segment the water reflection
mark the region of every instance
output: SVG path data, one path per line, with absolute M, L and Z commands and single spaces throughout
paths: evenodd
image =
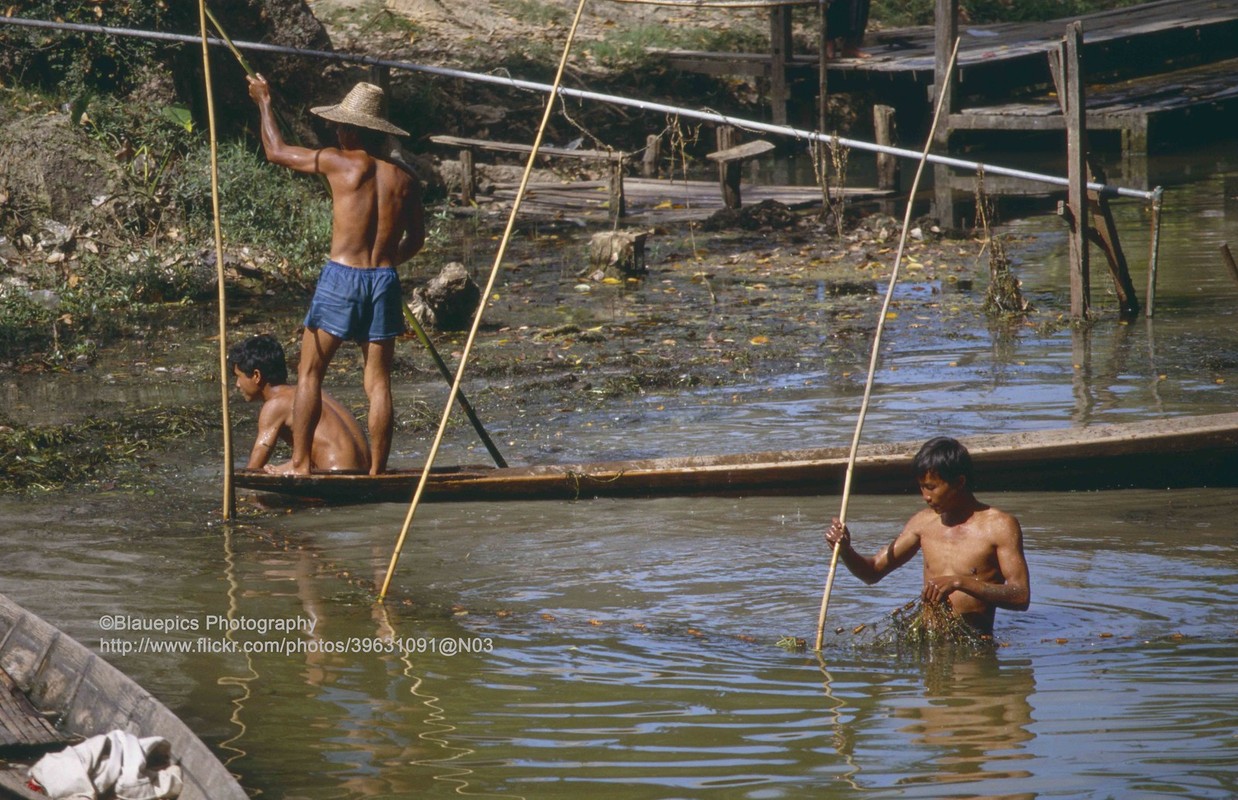
M 926 761 L 924 772 L 900 780 L 900 784 L 964 784 L 982 781 L 1023 779 L 1033 774 L 1021 764 L 1033 758 L 1023 745 L 1031 739 L 1032 708 L 1029 699 L 1036 689 L 1031 661 L 1001 662 L 994 651 L 960 655 L 941 648 L 923 664 L 925 691 L 919 703 L 894 708 L 894 717 L 909 722 L 899 730 L 909 735 L 912 743 L 926 748 L 934 755 Z M 1000 795 L 1011 798 L 1032 798 L 1032 793 Z M 960 788 L 950 790 L 956 795 Z

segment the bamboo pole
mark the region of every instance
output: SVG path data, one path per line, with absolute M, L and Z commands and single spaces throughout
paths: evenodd
M 207 31 L 207 13 L 205 0 L 199 0 L 199 11 L 206 99 L 207 103 L 211 161 L 211 178 L 213 221 L 218 293 L 218 330 L 224 470 L 222 514 L 223 520 L 232 520 L 236 510 L 234 480 L 233 447 L 231 432 L 229 393 L 231 384 L 227 358 L 226 303 L 226 291 L 219 195 L 217 141 L 209 47 Z
M 1161 217 L 1163 205 L 1163 191 L 1162 187 L 1157 187 L 1153 193 L 1151 211 L 1151 231 L 1149 251 L 1149 262 L 1147 280 L 1145 315 L 1149 319 L 1153 317 L 1156 294 L 1157 276 L 1159 265 L 1159 249 L 1161 226 Z
M 946 93 L 939 91 L 932 125 L 926 139 L 922 156 L 908 196 L 903 224 L 896 256 L 879 316 L 872 346 L 864 393 L 850 448 L 839 515 L 839 520 L 845 525 L 860 437 L 870 402 L 880 350 L 881 339 L 899 272 L 911 221 L 913 205 L 927 160 L 928 151 L 933 144 L 937 126 L 939 122 Z M 819 651 L 823 648 L 824 629 L 829 601 L 841 547 L 837 544 L 833 547 L 827 580 L 824 590 L 818 620 L 814 650 Z M 956 37 L 950 59 L 951 71 L 957 57 L 959 41 Z
M 405 319 L 428 352 L 440 373 L 451 387 L 453 381 L 452 376 L 446 364 L 434 346 L 427 333 L 405 303 L 401 303 Z M 474 411 L 462 389 L 458 394 L 459 405 L 469 419 L 490 455 L 498 467 L 503 468 L 508 466 Z
M 482 296 L 482 303 L 478 308 L 459 362 L 455 376 L 437 432 L 426 458 L 423 469 L 390 560 L 387 572 L 378 596 L 378 602 L 384 601 L 403 547 L 422 496 L 449 419 L 451 410 L 460 391 L 460 386 L 480 325 L 487 300 L 492 296 L 494 284 L 515 227 L 515 221 L 527 189 L 534 164 L 558 96 L 559 88 L 586 0 L 580 0 L 568 35 L 550 93 L 546 100 L 543 116 L 539 126 L 510 212 L 508 221 Z

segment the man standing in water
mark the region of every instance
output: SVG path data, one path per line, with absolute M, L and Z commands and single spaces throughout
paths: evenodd
M 925 443 L 912 462 L 922 496 L 929 507 L 915 514 L 892 543 L 869 558 L 852 550 L 849 529 L 836 518 L 824 536 L 830 547 L 840 546 L 840 556 L 852 574 L 871 586 L 907 562 L 919 551 L 923 551 L 924 603 L 948 602 L 954 613 L 982 634 L 992 635 L 996 608 L 1025 611 L 1030 603 L 1030 577 L 1023 550 L 1021 527 L 1015 517 L 978 501 L 972 492 L 973 477 L 971 456 L 963 445 L 950 437 L 938 437 Z
M 364 363 L 363 384 L 369 403 L 370 474 L 386 472 L 393 427 L 390 375 L 396 337 L 404 332 L 401 285 L 395 268 L 418 252 L 425 240 L 421 187 L 417 178 L 382 154 L 387 135 L 408 135 L 382 116 L 383 92 L 378 86 L 359 82 L 338 105 L 312 108 L 312 112 L 334 123 L 340 146 L 312 149 L 286 144 L 273 115 L 269 85 L 262 76 L 249 76 L 249 92 L 260 112 L 262 144 L 268 161 L 297 171 L 325 175 L 333 198 L 332 246 L 305 320 L 292 423 L 293 451 L 291 460 L 275 471 L 293 474 L 309 474 L 312 437 L 322 412 L 322 380 L 332 358 L 343 341 L 356 341 L 361 346 Z

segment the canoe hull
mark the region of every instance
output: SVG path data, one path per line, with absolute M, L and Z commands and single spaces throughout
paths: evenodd
M 83 738 L 120 729 L 142 736 L 160 736 L 168 740 L 181 767 L 184 786 L 179 800 L 246 800 L 247 794 L 210 750 L 179 718 L 141 687 L 83 645 L 4 596 L 0 594 L 0 665 L 39 711 L 56 715 L 57 728 Z M 3 797 L 6 791 L 22 796 L 9 782 L 0 792 Z
M 1238 414 L 1222 414 L 1080 428 L 967 437 L 962 439 L 974 456 L 978 491 L 1060 491 L 1132 488 L 1172 488 L 1238 485 Z M 539 500 L 707 495 L 827 495 L 840 493 L 845 484 L 849 454 L 846 448 L 822 449 L 501 468 L 458 466 L 432 469 L 422 499 L 427 502 Z M 236 473 L 237 487 L 335 503 L 410 502 L 422 470 L 399 470 L 380 476 L 337 474 L 282 476 L 244 470 Z M 863 494 L 905 493 L 916 489 L 910 467 L 921 441 L 861 447 L 853 469 L 851 491 Z

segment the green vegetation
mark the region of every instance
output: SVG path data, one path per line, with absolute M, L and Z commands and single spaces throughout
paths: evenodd
M 19 83 L 53 89 L 68 97 L 75 98 L 98 94 L 125 94 L 139 84 L 145 70 L 159 62 L 163 46 L 136 38 L 99 36 L 91 33 L 59 32 L 40 29 L 4 26 L 0 31 L 0 75 L 12 76 Z M 16 7 L 19 15 L 27 18 L 150 30 L 194 30 L 197 26 L 196 4 L 158 0 L 129 0 L 115 3 L 92 0 L 28 0 Z
M 320 17 L 324 23 L 333 24 L 342 20 L 361 21 L 356 35 L 363 35 L 368 33 L 399 34 L 404 35 L 418 32 L 416 21 L 391 11 L 383 0 L 366 0 L 354 7 L 338 6 L 330 13 Z
M 644 25 L 616 32 L 612 38 L 587 45 L 584 49 L 592 54 L 602 66 L 616 68 L 635 63 L 647 57 L 647 50 L 685 49 L 718 52 L 760 51 L 768 47 L 768 33 L 754 29 L 736 28 L 717 30 L 698 28 L 676 28 L 659 25 Z
M 556 6 L 534 0 L 511 0 L 506 5 L 511 9 L 512 15 L 528 23 L 540 26 L 567 25 L 571 23 L 573 16 L 569 10 L 562 6 Z
M 132 464 L 156 445 L 203 434 L 218 427 L 217 413 L 204 408 L 153 408 L 135 410 L 126 418 L 107 420 L 94 418 L 68 425 L 21 428 L 0 424 L 0 491 L 31 490 L 50 490 L 91 480 L 105 467 L 121 464 Z
M 49 367 L 91 352 L 96 341 L 136 332 L 165 306 L 216 297 L 209 142 L 177 106 L 96 94 L 78 101 L 71 117 L 78 125 L 61 127 L 62 141 L 45 143 L 54 152 L 35 180 L 23 181 L 16 175 L 4 203 L 0 203 L 0 241 L 6 241 L 0 276 L 0 360 L 35 357 Z M 272 166 L 250 145 L 227 141 L 219 147 L 219 175 L 225 242 L 229 253 L 244 249 L 251 274 L 265 273 L 255 290 L 262 292 L 266 284 L 310 287 L 330 243 L 330 202 L 321 183 Z M 95 217 L 63 218 L 61 240 L 48 245 L 44 219 L 49 213 L 37 196 L 21 196 L 22 185 L 59 183 L 59 193 L 80 196 L 78 169 L 94 169 L 92 158 L 114 157 L 120 182 L 108 189 L 108 210 L 99 208 Z M 11 110 L 56 108 L 59 99 L 36 90 L 0 92 L 0 117 Z M 55 161 L 71 150 L 75 159 Z
M 331 205 L 324 186 L 315 180 L 269 164 L 261 154 L 240 143 L 224 142 L 218 148 L 220 211 L 226 240 L 250 243 L 285 265 L 284 279 L 305 287 L 311 286 L 331 241 Z M 209 146 L 203 146 L 189 153 L 172 179 L 170 193 L 188 225 L 191 239 L 210 239 L 213 222 Z

